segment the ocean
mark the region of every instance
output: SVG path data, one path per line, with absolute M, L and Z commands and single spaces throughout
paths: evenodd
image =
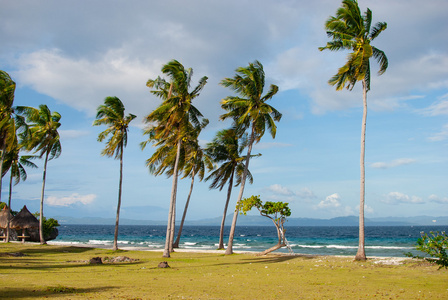
M 324 255 L 339 255 L 354 256 L 357 250 L 358 240 L 358 227 L 352 226 L 299 227 L 298 226 L 286 227 L 286 237 L 294 253 L 301 254 Z M 417 239 L 421 236 L 421 232 L 440 231 L 448 231 L 448 226 L 371 226 L 365 228 L 366 244 L 366 255 L 384 257 L 404 257 L 404 253 L 423 254 L 415 249 Z M 82 244 L 100 247 L 112 247 L 114 232 L 114 225 L 60 225 L 59 230 L 59 236 L 50 243 L 55 244 L 69 244 L 78 245 Z M 133 247 L 140 249 L 158 249 L 163 250 L 166 232 L 166 226 L 134 225 L 119 225 L 118 247 Z M 252 251 L 259 252 L 271 247 L 277 243 L 277 234 L 274 226 L 237 226 L 234 241 L 234 251 Z M 196 250 L 216 250 L 219 240 L 219 226 L 185 226 L 180 241 L 180 248 Z M 230 227 L 225 227 L 224 243 L 227 243 Z M 289 249 L 283 248 L 276 251 L 286 253 Z

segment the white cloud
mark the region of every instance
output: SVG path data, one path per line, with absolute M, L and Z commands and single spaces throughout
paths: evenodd
M 392 205 L 401 204 L 421 204 L 425 203 L 422 198 L 421 198 L 417 196 L 411 196 L 398 192 L 391 192 L 385 196 L 381 201 L 388 204 L 394 204 Z
M 279 184 L 273 184 L 266 189 L 272 193 L 272 194 L 268 196 L 269 199 L 277 201 L 284 201 L 288 202 L 295 201 L 302 199 L 303 200 L 307 200 L 316 198 L 315 194 L 308 188 L 304 188 L 299 191 L 294 191 L 290 189 Z
M 334 194 L 327 196 L 326 199 L 321 201 L 317 206 L 319 208 L 325 208 L 323 209 L 332 208 L 337 208 L 341 206 L 340 198 L 339 194 L 335 193 Z
M 448 123 L 442 127 L 442 128 L 440 132 L 434 134 L 428 138 L 431 141 L 436 142 L 446 140 L 448 137 Z
M 385 169 L 411 164 L 416 162 L 416 160 L 415 159 L 405 158 L 399 158 L 401 159 L 397 159 L 390 162 L 380 162 L 372 163 L 370 166 L 374 168 Z
M 97 196 L 94 194 L 81 195 L 77 193 L 74 193 L 69 196 L 64 197 L 50 196 L 46 198 L 46 203 L 51 206 L 70 206 L 70 205 L 79 203 L 85 205 L 92 203 L 96 198 Z
M 440 197 L 434 194 L 433 194 L 429 196 L 429 200 L 436 203 L 443 204 L 448 204 L 448 197 Z
M 148 78 L 156 77 L 156 74 L 148 70 L 158 71 L 161 64 L 155 61 L 145 62 L 130 57 L 120 49 L 111 49 L 99 59 L 70 57 L 58 49 L 43 49 L 38 51 L 22 55 L 18 61 L 19 71 L 15 72 L 21 85 L 28 85 L 40 93 L 48 95 L 78 110 L 85 111 L 90 115 L 94 114 L 97 106 L 102 103 L 106 96 L 117 96 L 125 103 L 127 111 L 132 112 L 141 105 L 142 99 L 149 99 L 149 90 L 145 85 Z
M 423 114 L 429 116 L 433 116 L 448 115 L 448 94 L 445 94 L 440 97 L 439 97 L 438 101 L 432 104 L 427 108 L 423 110 L 422 111 Z

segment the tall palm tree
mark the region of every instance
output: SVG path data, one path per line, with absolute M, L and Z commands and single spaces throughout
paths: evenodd
M 198 139 L 198 134 L 202 128 L 198 128 L 192 132 L 192 137 L 187 140 L 186 151 L 185 164 L 183 168 L 183 178 L 190 177 L 191 181 L 189 193 L 187 197 L 177 236 L 175 241 L 173 244 L 173 248 L 178 248 L 183 228 L 193 189 L 195 178 L 197 175 L 200 181 L 202 181 L 205 175 L 206 169 L 210 170 L 213 169 L 213 164 L 210 158 L 204 150 L 200 147 Z M 206 123 L 208 124 L 208 119 Z
M 2 178 L 10 170 L 9 193 L 8 203 L 8 207 L 11 211 L 12 186 L 14 181 L 14 185 L 17 185 L 21 180 L 24 181 L 27 179 L 27 174 L 24 166 L 35 168 L 38 166 L 29 160 L 35 157 L 34 156 L 28 155 L 20 155 L 21 146 L 17 142 L 17 138 L 14 143 L 15 147 L 5 155 L 5 159 L 3 163 L 3 169 Z M 10 230 L 9 226 L 10 222 L 10 214 L 8 214 L 7 227 L 7 234 L 5 242 L 9 242 L 10 238 Z
M 208 78 L 205 76 L 200 79 L 198 85 L 191 91 L 189 91 L 193 73 L 192 69 L 185 69 L 181 63 L 175 60 L 172 60 L 162 67 L 162 72 L 169 78 L 168 81 L 159 77 L 154 80 L 148 80 L 147 86 L 154 89 L 151 93 L 163 99 L 163 103 L 145 118 L 146 123 L 155 124 L 146 132 L 149 136 L 150 140 L 155 142 L 161 146 L 169 141 L 176 145 L 176 155 L 173 172 L 173 182 L 172 186 L 168 219 L 165 245 L 163 257 L 170 257 L 170 252 L 172 252 L 172 244 L 174 236 L 174 215 L 176 203 L 177 186 L 179 165 L 179 160 L 183 138 L 187 135 L 187 131 L 190 127 L 189 123 L 194 127 L 199 127 L 201 123 L 202 115 L 192 104 L 193 99 L 198 96 L 205 85 Z
M 240 184 L 242 175 L 244 171 L 246 156 L 241 156 L 242 152 L 247 145 L 247 134 L 244 134 L 241 138 L 237 135 L 237 131 L 234 127 L 229 129 L 225 129 L 218 132 L 212 142 L 207 144 L 206 151 L 208 155 L 212 158 L 213 162 L 221 165 L 208 176 L 205 181 L 211 180 L 210 189 L 217 188 L 221 191 L 228 181 L 227 197 L 224 208 L 223 216 L 220 228 L 220 235 L 218 249 L 224 249 L 224 231 L 225 221 L 230 200 L 233 182 L 236 175 L 236 182 L 235 187 Z M 247 177 L 250 183 L 253 184 L 253 178 L 249 170 L 247 172 Z M 257 155 L 252 155 L 253 157 Z
M 240 190 L 237 201 L 237 206 L 234 212 L 228 245 L 225 254 L 233 254 L 233 241 L 239 208 L 239 204 L 243 195 L 253 144 L 259 142 L 267 129 L 269 130 L 272 137 L 275 138 L 276 132 L 276 126 L 275 121 L 280 121 L 282 114 L 265 102 L 269 100 L 279 91 L 277 85 L 271 85 L 267 93 L 263 96 L 263 91 L 265 83 L 265 75 L 262 64 L 257 60 L 253 63 L 249 63 L 249 66 L 236 69 L 236 75 L 232 78 L 226 78 L 221 81 L 221 85 L 230 88 L 240 96 L 231 96 L 227 97 L 221 101 L 221 107 L 228 112 L 220 116 L 221 121 L 231 117 L 239 130 L 250 130 L 250 133 L 244 171 L 241 179 Z
M 0 162 L 0 174 L 3 174 L 3 162 L 8 151 L 12 150 L 13 145 L 16 137 L 16 125 L 13 118 L 14 111 L 13 107 L 14 95 L 16 84 L 11 78 L 8 73 L 0 70 L 0 149 L 1 153 Z M 0 177 L 0 202 L 1 200 L 2 181 Z
M 129 125 L 132 120 L 136 118 L 136 116 L 132 114 L 125 116 L 125 107 L 119 98 L 115 97 L 106 97 L 103 105 L 98 106 L 97 111 L 96 119 L 93 123 L 93 126 L 106 125 L 107 129 L 98 134 L 98 141 L 102 142 L 105 138 L 110 137 L 106 143 L 106 147 L 102 150 L 101 154 L 110 157 L 115 155 L 115 159 L 120 159 L 120 170 L 119 181 L 118 200 L 116 218 L 114 234 L 113 251 L 118 249 L 117 243 L 118 237 L 119 217 L 121 204 L 122 192 L 123 164 L 123 151 L 127 144 L 127 134 Z
M 319 50 L 323 50 L 328 49 L 332 51 L 347 50 L 352 51 L 349 55 L 347 61 L 329 81 L 330 85 L 336 86 L 336 90 L 340 90 L 345 87 L 351 91 L 357 81 L 362 81 L 363 97 L 363 111 L 361 141 L 360 168 L 360 202 L 359 225 L 359 243 L 357 253 L 355 257 L 356 260 L 366 260 L 365 249 L 364 222 L 365 190 L 365 139 L 367 112 L 367 93 L 370 89 L 370 58 L 372 57 L 376 59 L 380 66 L 378 74 L 381 75 L 385 72 L 388 66 L 388 60 L 384 52 L 370 44 L 379 34 L 387 28 L 386 22 L 378 22 L 372 28 L 372 13 L 369 8 L 362 16 L 358 4 L 357 0 L 343 0 L 342 5 L 337 11 L 335 16 L 330 16 L 325 25 L 328 37 L 332 39 L 325 47 L 320 47 Z
M 60 121 L 61 115 L 57 112 L 51 112 L 47 106 L 42 104 L 38 109 L 30 107 L 23 107 L 19 110 L 24 113 L 29 123 L 29 136 L 23 140 L 23 146 L 28 151 L 34 150 L 34 153 L 39 152 L 38 157 L 40 158 L 45 157 L 44 164 L 42 189 L 41 194 L 39 223 L 40 243 L 42 244 L 46 244 L 43 234 L 43 207 L 46 179 L 47 165 L 48 161 L 60 156 L 62 149 L 58 129 L 61 125 Z

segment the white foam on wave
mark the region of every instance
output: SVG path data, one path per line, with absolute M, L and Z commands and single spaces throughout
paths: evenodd
M 292 244 L 291 247 L 295 247 L 295 246 L 303 248 L 316 248 L 316 249 L 320 248 L 324 248 L 326 246 L 318 245 L 303 245 L 297 244 L 299 245 Z
M 357 246 L 353 246 L 337 245 L 329 245 L 325 247 L 328 248 L 343 249 L 354 249 L 358 248 Z
M 366 248 L 373 249 L 389 249 L 393 250 L 402 249 L 414 249 L 414 247 L 409 247 L 393 246 L 366 246 Z
M 197 243 L 195 242 L 185 242 L 182 244 L 189 246 L 197 245 Z
M 89 240 L 88 244 L 93 244 L 93 245 L 97 244 L 99 245 L 106 244 L 110 244 L 114 242 L 110 240 Z

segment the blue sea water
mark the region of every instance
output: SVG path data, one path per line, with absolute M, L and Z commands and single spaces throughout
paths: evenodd
M 286 227 L 286 237 L 294 253 L 320 255 L 343 255 L 354 256 L 357 250 L 358 240 L 358 227 L 347 226 L 303 227 Z M 422 232 L 439 231 L 448 231 L 448 226 L 372 226 L 365 229 L 366 243 L 366 256 L 377 256 L 403 257 L 405 252 L 411 252 L 415 254 L 423 254 L 415 250 L 415 245 Z M 114 225 L 61 225 L 59 229 L 59 236 L 51 243 L 78 244 L 84 244 L 101 247 L 112 246 L 114 234 Z M 147 249 L 163 249 L 166 235 L 166 226 L 155 226 L 121 225 L 119 228 L 118 247 L 133 247 Z M 274 226 L 237 226 L 234 241 L 234 251 L 263 251 L 277 243 L 277 234 Z M 180 248 L 199 250 L 216 250 L 219 239 L 219 226 L 185 226 L 180 241 Z M 226 227 L 224 242 L 227 242 L 230 228 Z M 276 251 L 281 252 L 289 252 L 284 248 Z

